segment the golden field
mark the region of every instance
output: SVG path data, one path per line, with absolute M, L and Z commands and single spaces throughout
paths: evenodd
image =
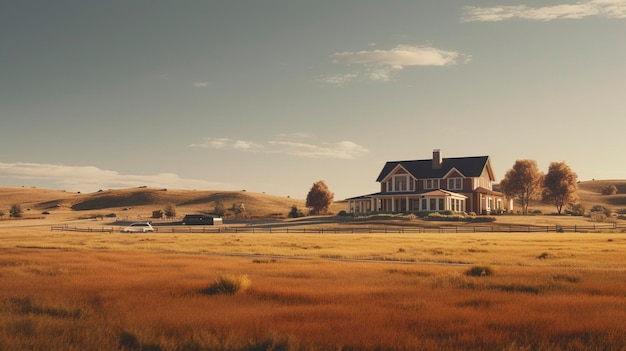
M 242 234 L 142 234 L 50 232 L 46 227 L 0 229 L 0 277 L 3 287 L 0 291 L 0 350 L 426 350 L 625 350 L 626 344 L 626 238 L 622 233 L 568 234 Z M 230 295 L 208 295 L 202 291 L 224 273 L 248 277 L 252 285 L 245 291 Z M 469 276 L 464 273 L 476 266 L 493 270 L 493 275 Z
M 294 204 L 302 209 L 305 201 L 245 192 L 201 192 L 154 189 L 130 189 L 81 194 L 39 189 L 0 188 L 0 208 L 7 212 L 11 203 L 22 203 L 26 220 L 0 220 L 0 350 L 549 350 L 626 350 L 626 237 L 623 232 L 565 233 L 524 233 L 412 234 L 394 233 L 324 234 L 250 233 L 188 234 L 160 231 L 154 234 L 90 233 L 51 230 L 52 225 L 66 224 L 81 227 L 112 226 L 111 222 L 90 219 L 95 214 L 114 212 L 129 219 L 144 217 L 168 203 L 174 203 L 181 214 L 210 210 L 216 198 L 246 202 L 246 209 L 262 217 L 286 211 Z M 503 216 L 496 221 L 544 225 L 589 223 L 587 217 Z M 233 294 L 211 294 L 209 287 L 224 275 L 245 278 L 250 287 Z M 604 204 L 617 203 L 613 208 L 622 208 L 618 194 L 611 198 L 597 196 L 588 201 Z M 336 203 L 333 213 L 346 204 Z M 286 220 L 284 225 L 300 225 Z

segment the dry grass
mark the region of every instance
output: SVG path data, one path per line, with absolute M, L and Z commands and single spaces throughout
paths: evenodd
M 165 233 L 147 234 L 52 232 L 45 228 L 22 228 L 0 229 L 0 248 L 10 249 L 15 248 L 51 249 L 71 251 L 94 250 L 98 252 L 115 251 L 127 251 L 156 253 L 236 255 L 267 259 L 285 257 L 309 259 L 335 259 L 446 263 L 511 265 L 524 266 L 554 266 L 587 268 L 596 267 L 600 261 L 603 268 L 614 263 L 615 267 L 620 267 L 623 254 L 626 250 L 626 238 L 620 233 L 583 233 L 572 234 L 552 233 L 510 234 L 506 233 L 468 234 L 401 234 L 397 233 L 379 234 L 212 234 L 169 234 Z M 537 256 L 545 252 L 549 254 L 550 260 L 537 260 Z
M 136 235 L 51 232 L 35 228 L 0 229 L 0 280 L 0 349 L 31 350 L 216 350 L 371 350 L 378 349 L 461 350 L 622 350 L 626 348 L 626 281 L 624 277 L 626 239 L 619 234 L 531 235 L 453 234 L 285 235 L 270 234 L 224 235 Z M 206 295 L 203 290 L 222 276 L 248 277 L 249 289 L 234 295 Z M 465 273 L 473 266 L 488 267 L 491 273 L 474 277 Z M 438 265 L 417 263 L 422 262 L 465 262 L 469 265 Z M 367 261 L 331 261 L 325 257 L 363 259 Z M 226 254 L 244 254 L 252 256 L 230 257 Z
M 284 197 L 261 193 L 242 191 L 181 190 L 173 189 L 137 188 L 106 190 L 85 194 L 34 188 L 0 187 L 0 210 L 5 211 L 7 218 L 9 210 L 12 204 L 20 204 L 26 215 L 40 215 L 44 211 L 51 213 L 45 217 L 49 221 L 64 221 L 85 218 L 114 213 L 120 218 L 132 220 L 140 217 L 149 218 L 154 210 L 162 210 L 169 204 L 174 205 L 178 216 L 191 213 L 207 213 L 213 211 L 217 202 L 222 202 L 227 209 L 236 203 L 244 203 L 247 217 L 286 217 L 293 205 L 306 213 L 305 200 L 298 198 Z M 329 209 L 332 214 L 348 208 L 346 203 L 336 202 Z
M 176 204 L 178 214 L 211 211 L 216 201 L 246 203 L 246 209 L 260 216 L 287 212 L 293 204 L 302 209 L 305 201 L 247 192 L 186 191 L 157 189 L 127 189 L 85 194 L 22 188 L 0 188 L 0 209 L 8 209 L 14 202 L 36 214 L 48 209 L 52 214 L 43 220 L 0 221 L 0 350 L 394 350 L 626 350 L 626 281 L 624 277 L 626 239 L 620 233 L 570 234 L 291 234 L 142 234 L 50 232 L 50 223 L 61 223 L 94 213 L 116 212 L 131 218 L 146 216 L 168 203 Z M 588 225 L 587 219 L 546 216 L 501 216 L 497 222 L 524 220 L 518 224 L 560 225 Z M 212 285 L 232 276 L 246 287 L 236 294 L 206 294 Z M 589 205 L 608 204 L 610 199 L 595 193 L 581 184 L 581 197 Z M 336 212 L 346 204 L 335 204 L 331 211 Z

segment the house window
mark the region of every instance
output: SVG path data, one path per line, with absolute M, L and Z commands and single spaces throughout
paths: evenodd
M 444 200 L 445 199 L 441 198 L 439 200 L 439 210 L 445 210 L 444 204 Z
M 415 181 L 412 179 L 410 179 L 409 184 L 409 191 L 414 191 L 415 189 Z
M 407 177 L 403 175 L 401 176 L 395 176 L 394 179 L 394 191 L 407 191 Z
M 422 198 L 422 202 L 421 200 L 422 206 L 422 210 L 426 211 L 427 209 L 427 200 L 426 198 Z
M 424 188 L 427 189 L 438 189 L 439 187 L 439 180 L 437 179 L 428 179 L 424 180 Z
M 449 178 L 448 181 L 448 190 L 462 190 L 462 178 Z
M 436 209 L 436 203 L 437 205 L 436 199 L 432 198 L 430 200 L 430 209 L 431 211 L 435 211 Z

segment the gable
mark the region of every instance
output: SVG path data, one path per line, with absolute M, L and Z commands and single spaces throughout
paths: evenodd
M 388 173 L 384 178 L 379 181 L 379 182 L 383 182 L 388 180 L 395 175 L 407 174 L 411 174 L 400 164 L 398 164 L 390 171 Z
M 443 178 L 465 178 L 465 176 L 459 172 L 456 168 L 454 168 L 450 170 Z

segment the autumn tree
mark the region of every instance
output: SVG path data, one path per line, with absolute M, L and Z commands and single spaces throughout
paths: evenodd
M 311 209 L 311 214 L 318 215 L 322 212 L 326 212 L 333 201 L 334 195 L 328 188 L 324 181 L 320 179 L 320 181 L 314 183 L 308 194 L 306 198 L 306 202 L 305 206 Z
M 564 162 L 552 162 L 549 166 L 548 173 L 545 175 L 543 184 L 544 188 L 542 194 L 543 201 L 549 203 L 554 204 L 558 213 L 560 215 L 564 205 L 574 202 L 577 197 L 577 174 Z
M 536 198 L 541 194 L 543 175 L 539 169 L 535 160 L 529 160 L 517 160 L 511 169 L 508 170 L 500 184 L 501 190 L 509 197 L 519 199 L 522 209 L 522 213 L 527 216 L 528 212 L 528 205 L 530 200 Z

